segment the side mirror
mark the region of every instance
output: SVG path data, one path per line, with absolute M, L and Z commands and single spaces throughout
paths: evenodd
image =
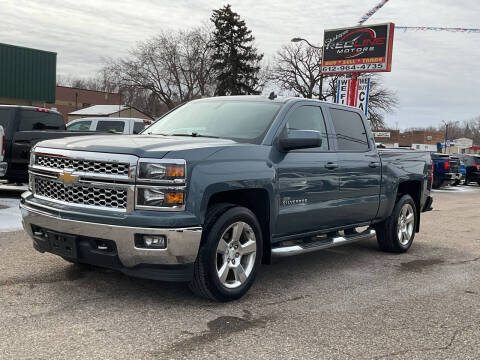
M 288 132 L 286 137 L 280 138 L 279 143 L 280 148 L 284 151 L 288 151 L 298 149 L 311 148 L 320 147 L 322 144 L 322 140 L 321 135 L 319 132 L 311 130 L 292 130 Z

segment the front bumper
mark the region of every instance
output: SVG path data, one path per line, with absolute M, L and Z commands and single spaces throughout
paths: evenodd
M 202 234 L 202 227 L 170 228 L 152 228 L 121 226 L 72 220 L 53 215 L 30 206 L 23 201 L 20 205 L 22 216 L 22 222 L 25 230 L 33 240 L 35 248 L 41 252 L 51 252 L 49 239 L 35 234 L 33 228 L 40 228 L 62 234 L 75 236 L 77 240 L 78 254 L 78 262 L 89 263 L 94 265 L 117 269 L 129 275 L 162 280 L 188 281 L 191 277 L 194 262 L 197 256 Z M 167 238 L 167 249 L 152 249 L 136 248 L 135 239 L 136 234 L 162 235 Z M 95 244 L 103 241 L 114 242 L 114 252 L 110 251 L 103 254 L 101 248 L 95 248 Z

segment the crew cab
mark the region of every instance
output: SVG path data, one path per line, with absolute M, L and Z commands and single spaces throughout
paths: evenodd
M 89 118 L 80 118 L 67 123 L 66 127 L 67 131 L 77 131 L 108 132 L 126 134 L 138 134 L 151 124 L 152 120 L 136 118 L 93 117 Z
M 363 113 L 358 109 L 314 100 L 295 98 L 267 98 L 259 96 L 236 96 L 194 100 L 171 111 L 140 135 L 98 136 L 49 140 L 38 143 L 31 155 L 29 191 L 23 193 L 20 205 L 25 231 L 30 235 L 36 250 L 56 254 L 71 262 L 91 264 L 118 270 L 128 275 L 160 280 L 188 282 L 195 293 L 216 301 L 227 301 L 240 298 L 252 285 L 261 263 L 270 263 L 272 257 L 291 256 L 376 237 L 379 247 L 385 251 L 403 253 L 409 249 L 420 226 L 421 213 L 431 209 L 430 191 L 432 178 L 430 153 L 410 150 L 377 150 L 373 137 Z
M 67 132 L 62 115 L 58 112 L 52 109 L 28 106 L 6 105 L 0 105 L 0 124 L 4 129 L 5 133 L 4 144 L 5 148 L 4 165 L 0 167 L 0 179 L 22 183 L 28 181 L 28 166 L 31 147 L 41 140 L 71 136 L 90 135 L 90 132 L 78 133 Z

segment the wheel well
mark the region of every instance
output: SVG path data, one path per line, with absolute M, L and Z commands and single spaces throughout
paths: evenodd
M 209 199 L 207 211 L 212 206 L 219 203 L 229 203 L 245 207 L 252 211 L 256 216 L 260 224 L 263 238 L 263 254 L 262 263 L 266 264 L 270 263 L 271 255 L 270 222 L 270 205 L 268 193 L 265 189 L 243 189 L 239 190 L 234 190 L 216 193 Z
M 417 181 L 404 181 L 398 185 L 397 198 L 398 200 L 402 196 L 407 194 L 411 196 L 415 203 L 417 211 L 417 219 L 416 223 L 417 225 L 416 232 L 418 232 L 420 228 L 420 216 L 421 208 L 420 210 L 421 190 L 421 182 Z

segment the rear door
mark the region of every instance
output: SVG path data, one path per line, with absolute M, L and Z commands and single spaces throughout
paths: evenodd
M 320 132 L 322 136 L 322 146 L 317 148 L 293 150 L 285 153 L 279 152 L 277 156 L 277 167 L 279 194 L 279 207 L 277 221 L 275 228 L 275 236 L 283 236 L 320 230 L 338 225 L 338 213 L 335 209 L 338 196 L 338 185 L 337 158 L 328 137 L 328 124 L 325 120 L 322 109 L 318 104 L 302 102 L 292 108 L 288 114 L 282 131 L 287 132 L 291 130 L 311 130 Z
M 381 174 L 380 158 L 371 138 L 361 115 L 354 109 L 350 110 L 341 107 L 329 106 L 329 114 L 335 133 L 335 143 L 337 151 L 338 160 L 340 216 L 343 225 L 356 224 L 370 221 L 375 217 L 378 210 L 380 190 Z

